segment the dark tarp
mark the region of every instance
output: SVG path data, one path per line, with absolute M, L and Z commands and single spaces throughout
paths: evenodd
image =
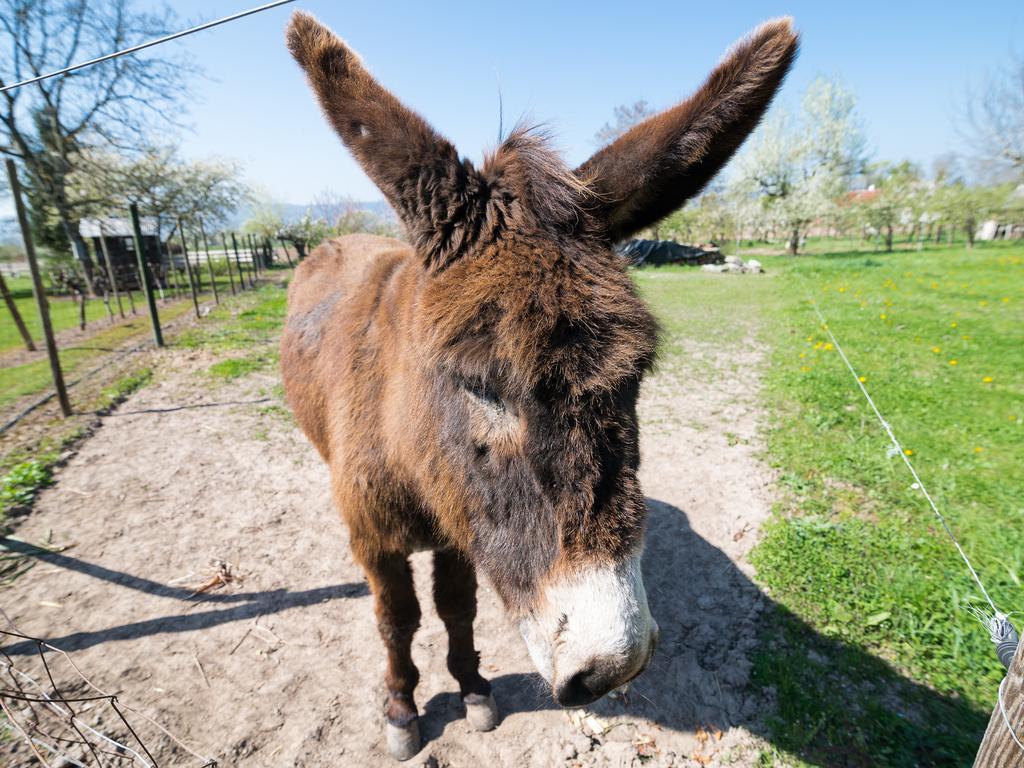
M 649 240 L 633 239 L 622 242 L 616 247 L 616 251 L 635 266 L 675 264 L 693 265 L 716 264 L 723 263 L 724 259 L 719 250 L 706 250 L 693 246 L 684 245 L 668 240 Z

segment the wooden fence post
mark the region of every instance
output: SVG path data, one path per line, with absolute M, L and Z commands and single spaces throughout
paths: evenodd
M 36 351 L 35 345 L 26 327 L 15 302 L 9 290 L 1 271 L 0 274 L 0 291 L 28 351 Z
M 176 263 L 170 245 L 171 237 L 173 237 L 174 227 L 173 227 L 168 239 L 166 249 L 168 268 L 168 274 L 170 278 L 168 281 L 168 287 L 172 289 L 175 298 L 179 298 L 181 294 L 181 290 L 179 284 Z M 160 244 L 159 239 L 159 235 L 157 235 L 158 243 L 158 248 Z
M 254 236 L 250 233 L 247 236 L 247 240 L 254 269 L 254 274 L 258 277 L 263 270 L 263 267 L 256 249 Z
M 222 239 L 223 249 L 225 256 L 225 262 L 228 274 L 230 288 L 232 296 L 236 295 L 236 291 L 232 272 L 230 256 L 227 245 L 226 235 L 222 232 Z
M 246 243 L 250 257 L 250 287 L 254 289 L 259 273 L 259 266 L 257 256 L 253 248 L 251 234 L 246 236 Z
M 28 220 L 22 199 L 16 168 L 13 159 L 6 158 L 6 167 L 10 183 L 10 190 L 15 203 L 16 212 L 23 238 L 31 275 L 34 293 L 38 308 L 55 388 L 63 416 L 67 417 L 71 415 L 71 408 L 66 389 L 51 325 L 48 305 L 41 279 Z
M 200 264 L 199 238 L 198 234 L 193 234 L 193 251 L 196 257 L 196 264 L 194 267 L 193 272 L 196 282 L 197 292 L 201 293 L 203 289 L 202 277 Z
M 294 264 L 290 255 L 286 242 L 282 239 L 278 238 L 285 253 L 288 263 L 289 267 L 294 267 Z
M 203 223 L 202 218 L 198 217 L 199 226 L 202 237 L 208 268 L 211 285 L 216 305 L 219 305 L 219 294 L 216 284 L 216 280 L 209 249 L 208 242 Z
M 241 291 L 245 291 L 245 281 L 244 272 L 241 264 L 236 235 L 233 231 L 231 234 L 233 248 L 239 275 L 239 287 Z
M 1024 765 L 1024 749 L 1015 740 L 1009 729 L 1013 729 L 1017 739 L 1024 743 L 1024 641 L 1019 641 L 1002 687 L 1002 705 L 997 701 L 974 763 L 974 768 L 1008 768 Z
M 193 274 L 187 249 L 185 231 L 181 219 L 178 219 L 178 230 L 183 252 L 184 261 L 196 318 L 200 318 L 200 313 L 198 303 L 197 292 Z
M 103 220 L 100 218 L 100 234 L 99 238 L 101 251 L 105 262 L 108 279 L 117 304 L 120 316 L 123 320 L 125 317 L 123 307 L 117 283 L 116 276 L 105 240 L 105 234 L 103 230 Z
M 132 203 L 129 208 L 133 234 L 133 238 L 141 284 L 143 288 L 149 310 L 155 343 L 157 347 L 163 347 L 164 343 L 153 289 L 151 272 L 143 248 L 143 240 L 137 204 Z

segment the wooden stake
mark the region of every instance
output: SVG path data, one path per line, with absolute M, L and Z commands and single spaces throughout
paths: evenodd
M 278 239 L 285 253 L 288 263 L 289 267 L 293 267 L 294 265 L 287 246 L 286 241 Z
M 200 267 L 199 234 L 193 234 L 193 252 L 196 256 L 196 260 L 197 262 L 193 269 L 193 273 L 196 281 L 197 290 L 200 294 L 203 290 L 202 275 Z
M 26 327 L 15 302 L 10 292 L 1 271 L 0 274 L 0 291 L 28 351 L 36 351 L 35 345 Z
M 219 305 L 219 296 L 213 267 L 209 249 L 208 242 L 203 223 L 202 218 L 198 217 L 199 228 L 201 233 L 207 262 L 210 280 L 215 300 L 215 304 Z
M 1024 744 L 1024 641 L 1020 640 L 1002 687 L 1002 708 L 997 701 L 974 763 L 974 768 L 1010 768 L 1024 765 L 1024 750 L 1015 740 L 1009 729 L 1013 729 L 1017 738 Z M 1005 719 L 1003 712 L 1005 707 Z
M 150 269 L 143 250 L 143 242 L 137 204 L 132 203 L 129 208 L 133 234 L 133 240 L 136 253 L 139 276 L 147 302 L 153 331 L 154 341 L 157 347 L 163 347 L 164 343 L 153 289 Z
M 251 233 L 247 235 L 247 240 L 253 266 L 254 274 L 257 278 L 262 270 L 262 265 L 259 260 L 259 257 L 256 250 L 254 237 Z
M 241 263 L 237 241 L 234 231 L 231 234 L 232 243 L 234 252 L 239 275 L 239 286 L 241 291 L 245 291 L 245 279 L 243 269 Z
M 198 303 L 196 286 L 187 249 L 185 232 L 181 219 L 178 219 L 178 230 L 183 252 L 184 261 L 196 317 L 200 319 L 200 313 Z
M 66 389 L 50 319 L 48 304 L 44 291 L 28 220 L 24 206 L 16 169 L 13 159 L 6 158 L 6 168 L 10 183 L 10 190 L 15 203 L 17 215 L 23 238 L 33 286 L 33 292 L 36 300 L 50 364 L 51 372 L 63 417 L 69 417 L 72 412 Z
M 236 295 L 236 291 L 232 272 L 231 261 L 227 245 L 226 235 L 222 231 L 222 241 L 225 258 L 225 262 L 228 274 L 230 288 L 232 296 Z
M 101 218 L 100 223 L 100 234 L 99 241 L 105 264 L 109 282 L 118 306 L 120 316 L 123 320 L 125 316 L 116 280 L 116 276 L 105 240 L 106 240 L 103 230 L 103 223 Z

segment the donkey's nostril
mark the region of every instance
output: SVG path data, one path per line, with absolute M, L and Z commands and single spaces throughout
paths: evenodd
M 598 665 L 589 665 L 574 674 L 566 681 L 558 687 L 555 693 L 555 698 L 560 705 L 566 707 L 580 707 L 596 701 L 613 687 L 613 680 L 607 675 L 602 673 Z

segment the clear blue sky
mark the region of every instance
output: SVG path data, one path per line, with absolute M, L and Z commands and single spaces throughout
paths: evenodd
M 173 43 L 207 72 L 196 82 L 191 131 L 181 137 L 186 156 L 223 155 L 242 161 L 249 180 L 280 202 L 305 203 L 324 187 L 364 200 L 381 197 L 326 126 L 300 73 L 284 49 L 282 29 L 293 7 L 311 11 L 348 41 L 382 82 L 455 142 L 461 153 L 475 160 L 497 140 L 499 83 L 507 126 L 523 113 L 550 124 L 569 162 L 582 162 L 595 148 L 592 137 L 618 104 L 644 99 L 657 108 L 672 104 L 696 87 L 730 43 L 764 19 L 791 14 L 803 36 L 801 56 L 782 93 L 782 102 L 795 104 L 809 81 L 819 74 L 839 76 L 856 94 L 872 148 L 879 159 L 913 159 L 928 168 L 934 155 L 962 147 L 953 121 L 969 87 L 1010 56 L 1015 41 L 1024 41 L 1024 2 L 1007 0 L 988 2 L 752 2 L 525 2 L 349 2 L 304 0 Z M 207 20 L 257 4 L 258 0 L 177 0 L 172 4 L 184 20 Z

